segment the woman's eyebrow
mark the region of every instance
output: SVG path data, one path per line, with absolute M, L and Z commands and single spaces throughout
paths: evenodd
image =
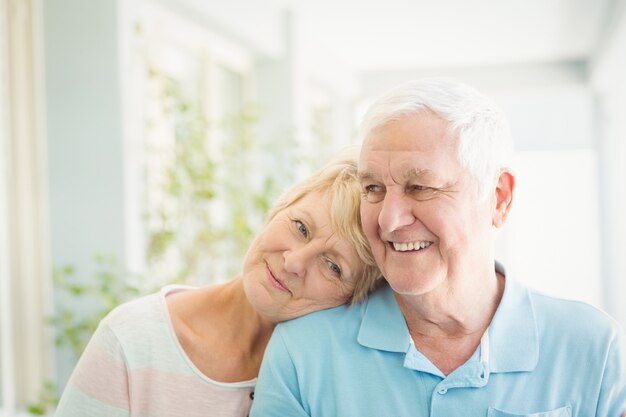
M 295 212 L 295 217 L 299 218 L 300 220 L 304 221 L 309 230 L 310 233 L 312 233 L 317 229 L 317 225 L 314 220 L 315 217 L 312 214 L 309 210 L 305 209 L 300 209 Z

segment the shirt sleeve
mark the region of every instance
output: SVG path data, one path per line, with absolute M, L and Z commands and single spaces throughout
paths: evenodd
M 82 417 L 86 416 L 95 417 L 128 417 L 130 413 L 129 388 L 129 378 L 123 349 L 117 337 L 104 320 L 98 327 L 85 349 L 73 372 L 63 393 L 54 417 Z
M 626 413 L 626 336 L 621 328 L 619 328 L 609 347 L 598 400 L 597 417 L 619 417 Z
M 281 329 L 277 328 L 274 332 L 266 350 L 256 386 L 253 404 L 250 417 L 282 417 L 286 416 L 295 417 L 305 417 L 310 415 L 305 409 L 302 403 L 298 382 L 297 373 L 291 356 L 280 333 Z

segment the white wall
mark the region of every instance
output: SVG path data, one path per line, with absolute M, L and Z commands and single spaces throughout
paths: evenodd
M 44 18 L 45 82 L 47 117 L 49 198 L 50 210 L 51 254 L 53 266 L 73 265 L 85 283 L 93 277 L 96 255 L 114 256 L 122 266 L 125 258 L 124 237 L 124 170 L 122 144 L 120 70 L 120 57 L 118 39 L 118 1 L 47 0 L 42 2 Z M 59 366 L 59 381 L 62 387 L 69 374 L 69 367 Z M 72 362 L 62 351 L 58 357 L 59 364 Z M 68 300 L 56 300 L 59 306 Z
M 591 63 L 591 80 L 597 96 L 597 110 L 598 126 L 601 137 L 599 147 L 601 180 L 600 189 L 600 200 L 603 243 L 603 262 L 605 282 L 604 290 L 607 310 L 626 327 L 626 258 L 623 253 L 626 246 L 626 186 L 623 182 L 626 178 L 626 120 L 624 113 L 626 106 L 626 82 L 624 78 L 626 71 L 626 2 L 618 1 L 612 15 L 613 19 L 607 30 L 607 37 Z
M 520 152 L 515 157 L 515 171 L 517 175 L 517 185 L 511 214 L 502 232 L 498 258 L 502 260 L 514 277 L 530 286 L 548 294 L 585 301 L 600 307 L 604 307 L 603 296 L 599 218 L 599 204 L 597 158 L 593 150 L 562 150 L 560 151 Z
M 231 0 L 227 1 L 205 0 L 149 0 L 156 4 L 161 4 L 184 18 L 209 28 L 220 36 L 224 36 L 264 55 L 274 57 L 279 57 L 285 53 L 284 46 L 283 18 L 278 7 L 270 3 L 251 0 Z
M 494 96 L 509 117 L 512 132 L 516 145 L 516 156 L 513 167 L 517 177 L 516 193 L 510 217 L 500 235 L 499 256 L 512 271 L 516 277 L 531 286 L 549 294 L 586 301 L 605 309 L 602 260 L 603 244 L 601 237 L 599 177 L 597 144 L 600 138 L 595 119 L 595 102 L 591 89 L 584 84 L 566 83 L 565 84 L 501 91 Z

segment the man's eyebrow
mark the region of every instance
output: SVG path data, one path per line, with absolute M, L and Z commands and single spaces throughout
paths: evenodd
M 414 168 L 405 172 L 402 176 L 405 181 L 418 179 L 423 180 L 429 180 L 437 178 L 432 170 L 428 169 L 422 169 Z M 377 178 L 372 172 L 366 171 L 359 171 L 357 174 L 358 178 L 361 182 L 365 181 L 374 180 Z
M 405 180 L 416 179 L 433 179 L 435 176 L 433 172 L 429 169 L 421 169 L 415 168 L 408 171 L 404 174 L 404 178 Z
M 374 178 L 374 174 L 368 171 L 358 171 L 357 174 L 359 181 L 370 180 Z

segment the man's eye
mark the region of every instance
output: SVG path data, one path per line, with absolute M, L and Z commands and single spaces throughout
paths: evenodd
M 373 184 L 363 186 L 363 195 L 366 201 L 373 203 L 381 202 L 384 198 L 385 192 L 384 186 Z
M 431 199 L 436 196 L 439 189 L 422 185 L 414 184 L 408 186 L 406 191 L 408 195 L 415 199 L 419 201 L 423 201 Z
M 303 237 L 308 238 L 309 234 L 307 227 L 306 228 L 305 224 L 298 220 L 294 220 L 294 222 L 298 231 Z

